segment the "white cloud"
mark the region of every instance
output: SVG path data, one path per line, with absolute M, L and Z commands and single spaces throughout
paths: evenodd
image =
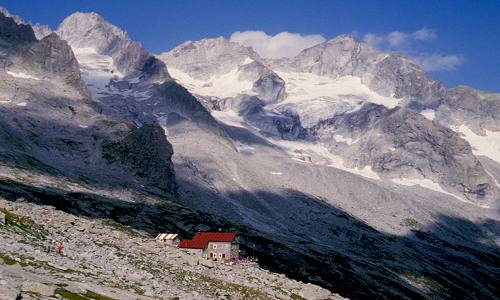
M 367 33 L 364 37 L 364 41 L 376 47 L 382 47 L 391 49 L 398 50 L 402 48 L 410 46 L 416 42 L 421 41 L 430 41 L 436 39 L 437 35 L 434 31 L 424 27 L 412 33 L 407 33 L 398 31 L 394 31 L 384 35 L 379 35 L 371 33 Z
M 429 54 L 431 55 L 422 55 L 413 57 L 416 62 L 426 71 L 455 70 L 457 66 L 458 66 L 466 60 L 462 57 L 464 56 L 456 55 Z
M 437 34 L 432 30 L 427 29 L 429 28 L 424 27 L 419 30 L 412 33 L 412 37 L 416 40 L 424 41 L 428 41 L 433 40 L 437 38 Z
M 233 33 L 230 38 L 230 41 L 239 43 L 245 46 L 251 47 L 261 56 L 265 58 L 271 58 L 294 57 L 303 50 L 323 42 L 326 40 L 322 35 L 303 35 L 294 33 L 284 32 L 279 33 L 273 36 L 269 35 L 262 31 L 246 31 L 240 32 L 238 31 Z
M 460 55 L 451 55 L 431 53 L 421 52 L 419 45 L 422 43 L 431 41 L 438 38 L 436 32 L 430 29 L 424 27 L 414 32 L 408 33 L 399 31 L 395 31 L 384 34 L 380 34 L 368 33 L 364 35 L 364 41 L 369 44 L 384 51 L 396 51 L 405 53 L 411 57 L 426 71 L 449 71 L 454 70 L 465 61 L 464 57 Z
M 382 47 L 385 41 L 384 37 L 382 36 L 371 33 L 369 33 L 364 36 L 364 42 L 365 42 L 375 47 L 380 48 Z
M 406 34 L 402 32 L 395 31 L 390 33 L 387 36 L 387 40 L 389 44 L 389 46 L 393 48 L 400 47 L 404 45 L 409 42 L 410 35 Z

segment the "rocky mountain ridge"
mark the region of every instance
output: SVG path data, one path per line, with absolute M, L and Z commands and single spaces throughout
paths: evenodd
M 242 46 L 238 47 L 222 38 L 185 43 L 169 52 L 158 56 L 168 64 L 180 68 L 195 78 L 207 80 L 198 82 L 178 73 L 178 80 L 194 93 L 203 93 L 199 97 L 210 109 L 235 113 L 252 125 L 269 135 L 290 140 L 303 139 L 322 142 L 333 155 L 341 156 L 343 168 L 359 169 L 370 168 L 381 176 L 386 176 L 399 182 L 421 180 L 436 183 L 437 189 L 454 194 L 465 200 L 487 206 L 497 201 L 500 193 L 497 185 L 472 152 L 472 147 L 460 146 L 465 143 L 459 135 L 455 137 L 456 142 L 443 146 L 435 144 L 443 140 L 436 134 L 441 130 L 439 126 L 452 127 L 451 119 L 458 119 L 457 95 L 457 90 L 447 91 L 440 82 L 430 79 L 418 65 L 403 55 L 396 53 L 383 53 L 367 44 L 358 42 L 351 36 L 343 35 L 303 51 L 291 59 L 263 60 L 257 54 Z M 250 58 L 272 70 L 283 84 L 281 96 L 271 103 L 252 91 L 243 89 L 235 91 L 236 95 L 229 97 L 221 92 L 217 96 L 217 89 L 204 89 L 219 84 L 212 76 L 228 76 L 231 68 L 242 67 L 241 63 Z M 411 135 L 415 127 L 405 126 L 411 121 L 417 128 L 426 128 L 425 135 L 413 136 L 403 144 L 394 140 L 392 131 L 381 131 L 376 134 L 387 138 L 374 140 L 371 130 L 363 124 L 351 124 L 355 119 L 347 116 L 359 115 L 359 120 L 371 117 L 360 115 L 371 111 L 364 108 L 373 102 L 389 109 L 398 106 L 405 116 L 416 116 L 409 119 L 380 117 L 386 122 L 401 122 L 395 126 L 400 129 L 407 128 L 408 132 L 398 131 L 398 135 Z M 416 162 L 423 153 L 431 153 L 424 149 L 430 140 L 430 146 L 448 150 L 437 150 L 432 156 L 443 162 L 439 168 L 428 163 L 424 155 L 421 163 Z M 446 120 L 443 114 L 437 113 L 440 125 L 411 112 L 447 111 L 449 116 Z M 481 102 L 478 93 L 465 92 L 472 101 Z M 469 111 L 468 116 L 461 119 L 476 119 L 482 115 Z M 391 171 L 380 166 L 387 165 L 387 160 L 392 161 Z M 217 69 L 206 64 L 209 63 L 227 67 Z M 231 77 L 238 82 L 242 82 L 241 77 Z M 498 123 L 489 118 L 488 124 Z M 492 103 L 498 102 L 494 95 Z M 446 109 L 450 104 L 455 107 Z M 356 141 L 351 144 L 344 141 Z M 217 53 L 216 60 L 212 53 Z
M 445 120 L 460 114 L 467 124 L 477 124 L 473 131 L 487 139 L 494 134 L 495 116 L 491 115 L 486 123 L 473 116 L 489 113 L 467 106 L 469 100 L 480 100 L 483 107 L 495 108 L 496 94 L 459 90 L 452 99 L 433 99 L 435 83 L 403 58 L 393 59 L 404 64 L 381 63 L 386 57 L 342 37 L 303 56 L 295 63 L 305 69 L 296 69 L 289 60 L 270 61 L 261 59 L 251 50 L 221 39 L 184 43 L 164 64 L 132 42 L 124 32 L 93 13 L 75 13 L 60 30 L 64 31 L 79 68 L 57 69 L 58 63 L 72 55 L 55 55 L 58 51 L 36 50 L 54 57 L 55 67 L 45 67 L 50 76 L 44 77 L 41 65 L 51 60 L 13 59 L 21 48 L 5 47 L 2 93 L 2 155 L 0 191 L 9 209 L 18 210 L 12 202 L 30 202 L 22 209 L 37 212 L 47 205 L 57 208 L 49 213 L 85 223 L 79 216 L 111 223 L 115 229 L 134 228 L 145 234 L 144 243 L 160 230 L 177 231 L 188 237 L 198 230 L 222 228 L 239 232 L 246 248 L 255 243 L 261 266 L 353 298 L 454 298 L 469 294 L 473 298 L 494 298 L 498 291 L 498 218 L 495 182 L 500 172 L 495 153 L 473 143 L 479 136 L 458 134 Z M 18 24 L 13 29 L 26 32 L 11 40 L 34 49 L 54 49 L 37 46 L 30 31 Z M 80 296 L 88 290 L 109 295 L 104 287 L 67 285 Z M 323 57 L 326 68 L 315 68 L 312 60 Z M 290 291 L 269 294 L 273 297 L 297 294 L 293 287 Z M 351 75 L 368 69 L 366 78 Z M 73 245 L 73 234 L 62 235 Z M 272 73 L 269 83 L 260 75 Z M 382 81 L 380 91 L 370 84 Z M 224 297 L 202 292 L 202 297 Z M 174 284 L 184 293 L 182 281 Z M 217 57 L 217 65 L 205 59 Z M 228 294 L 241 297 L 241 292 L 232 291 Z M 389 72 L 376 80 L 373 75 Z M 100 233 L 116 234 L 105 228 Z M 133 246 L 133 253 L 145 253 Z M 20 248 L 30 251 L 40 246 Z M 78 90 L 82 84 L 89 92 Z

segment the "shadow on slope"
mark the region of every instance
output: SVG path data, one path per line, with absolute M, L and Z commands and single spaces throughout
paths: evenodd
M 88 193 L 76 193 L 50 187 L 36 187 L 9 180 L 0 180 L 0 195 L 10 201 L 16 201 L 21 197 L 34 204 L 49 205 L 72 214 L 89 218 L 107 220 L 118 229 L 129 230 L 127 226 L 147 233 L 152 237 L 160 231 L 174 231 L 189 239 L 197 230 L 215 230 L 221 228 L 238 232 L 242 238 L 242 247 L 249 255 L 253 245 L 263 267 L 286 274 L 291 278 L 316 283 L 344 296 L 356 299 L 367 298 L 424 298 L 428 297 L 457 298 L 494 298 L 499 294 L 500 254 L 499 249 L 482 241 L 493 239 L 484 232 L 483 226 L 497 230 L 500 224 L 490 219 L 479 225 L 457 217 L 439 216 L 439 222 L 423 230 L 414 230 L 410 236 L 398 236 L 381 233 L 345 212 L 306 195 L 295 192 L 312 206 L 328 210 L 331 217 L 346 221 L 338 228 L 331 228 L 339 237 L 338 241 L 330 241 L 332 246 L 324 245 L 313 236 L 299 236 L 291 230 L 288 236 L 277 236 L 260 232 L 241 224 L 234 223 L 172 203 L 166 199 L 159 204 L 135 203 Z M 440 237 L 441 233 L 454 233 L 459 228 L 475 232 L 466 245 L 454 244 Z M 276 199 L 282 196 L 260 191 L 260 196 Z M 497 238 L 499 231 L 493 231 Z M 422 290 L 428 290 L 425 295 Z

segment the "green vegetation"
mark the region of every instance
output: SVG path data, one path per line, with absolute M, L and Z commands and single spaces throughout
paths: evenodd
M 95 245 L 99 247 L 104 247 L 113 248 L 117 250 L 117 251 L 121 251 L 121 248 L 120 248 L 114 244 L 111 243 L 107 241 L 97 241 L 96 240 Z
M 409 217 L 410 218 L 404 218 L 402 221 L 402 225 L 405 226 L 415 228 L 418 226 L 418 222 L 414 219 Z
M 289 296 L 294 300 L 305 300 L 305 298 L 301 297 L 301 296 L 294 293 L 293 293 Z
M 263 292 L 253 288 L 234 283 L 228 282 L 202 274 L 197 273 L 180 269 L 175 269 L 175 276 L 178 281 L 188 280 L 191 282 L 199 282 L 198 286 L 203 287 L 205 292 L 208 292 L 217 297 L 218 296 L 218 291 L 225 291 L 228 293 L 234 293 L 242 295 L 242 299 L 272 299 L 269 295 Z M 225 295 L 227 299 L 230 295 Z
M 134 237 L 140 236 L 139 233 L 138 233 L 131 228 L 127 226 L 117 222 L 113 220 L 107 220 L 103 222 L 105 226 L 106 225 L 112 227 L 113 229 L 121 231 L 126 233 L 132 236 L 136 236 Z
M 59 288 L 57 289 L 56 289 L 55 293 L 61 296 L 66 299 L 71 300 L 88 300 L 90 299 L 81 295 L 67 290 L 63 288 Z
M 46 241 L 47 232 L 42 226 L 34 222 L 31 218 L 24 216 L 17 215 L 11 212 L 4 208 L 0 208 L 0 212 L 3 212 L 5 215 L 6 225 L 17 229 L 18 233 L 24 234 L 34 238 L 41 241 Z
M 17 263 L 17 261 L 10 257 L 1 253 L 0 254 L 0 259 L 2 259 L 5 264 L 9 265 L 13 265 Z
M 98 300 L 117 300 L 115 299 L 89 290 L 88 289 L 84 295 L 72 292 L 61 287 L 61 288 L 56 289 L 55 293 L 61 296 L 66 299 L 73 300 L 91 300 L 89 299 Z
M 85 295 L 85 296 L 91 299 L 100 300 L 116 300 L 116 299 L 109 297 L 106 296 L 89 290 L 88 289 Z
M 431 290 L 436 291 L 442 290 L 442 286 L 435 280 L 430 278 L 425 277 L 425 276 L 407 271 L 403 273 L 405 277 L 406 277 L 411 281 L 415 283 L 426 287 Z

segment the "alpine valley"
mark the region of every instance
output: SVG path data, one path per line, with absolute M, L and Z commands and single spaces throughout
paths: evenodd
M 345 34 L 299 52 L 294 58 L 269 59 L 260 57 L 253 49 L 220 37 L 186 42 L 169 51 L 154 56 L 122 30 L 95 13 L 76 12 L 65 19 L 57 29 L 31 23 L 0 8 L 0 210 L 11 222 L 0 226 L 0 299 L 51 299 L 57 295 L 70 299 L 68 293 L 89 299 L 98 295 L 119 299 L 276 299 L 359 299 L 392 298 L 499 299 L 500 288 L 500 95 L 464 86 L 449 88 L 428 76 L 418 64 L 404 54 L 383 52 Z M 248 269 L 196 262 L 174 248 L 167 251 L 153 243 L 157 232 L 176 232 L 187 239 L 199 231 L 221 229 L 238 232 L 242 249 L 259 257 L 259 267 Z M 68 254 L 57 259 L 44 255 L 44 239 L 64 240 Z

